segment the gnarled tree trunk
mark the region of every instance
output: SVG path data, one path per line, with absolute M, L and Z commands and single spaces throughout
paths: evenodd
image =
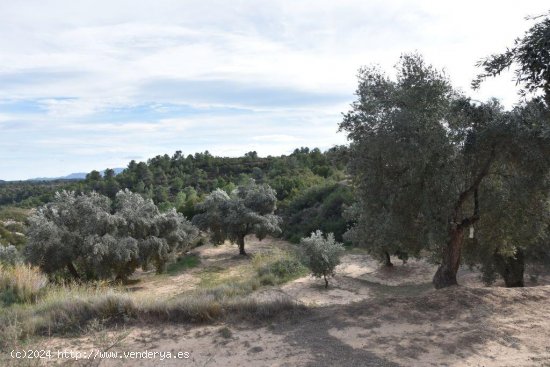
M 464 234 L 464 228 L 461 226 L 457 226 L 456 228 L 452 228 L 450 232 L 450 238 L 443 252 L 443 257 L 442 262 L 433 278 L 433 283 L 436 289 L 438 289 L 458 284 L 457 281 L 457 274 L 460 263 L 462 245 Z
M 518 248 L 514 257 L 507 257 L 495 252 L 494 257 L 495 266 L 497 271 L 503 278 L 505 282 L 506 287 L 524 287 L 524 277 L 525 263 L 524 254 L 522 250 Z
M 464 236 L 464 231 L 479 220 L 479 207 L 478 188 L 484 177 L 488 175 L 490 167 L 495 157 L 495 147 L 493 144 L 489 157 L 471 185 L 464 191 L 459 196 L 454 208 L 451 218 L 448 243 L 444 249 L 442 258 L 442 262 L 434 276 L 432 281 L 436 289 L 438 289 L 458 284 L 456 276 L 460 265 L 462 245 Z M 462 213 L 463 206 L 467 199 L 473 195 L 474 203 L 474 210 L 472 216 L 463 218 Z
M 239 254 L 242 255 L 247 255 L 245 251 L 245 244 L 244 240 L 245 236 L 243 235 L 239 235 L 237 239 L 237 243 L 239 248 Z

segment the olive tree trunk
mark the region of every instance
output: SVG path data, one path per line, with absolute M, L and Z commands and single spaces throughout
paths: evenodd
M 525 263 L 524 254 L 521 249 L 517 249 L 515 256 L 512 257 L 504 256 L 496 252 L 495 251 L 494 258 L 495 266 L 497 271 L 503 278 L 505 282 L 506 287 L 524 287 L 524 277 Z
M 433 283 L 436 289 L 440 289 L 448 286 L 457 285 L 457 274 L 460 263 L 461 251 L 464 234 L 464 229 L 460 226 L 457 227 L 452 229 L 451 228 L 449 241 L 444 249 L 443 254 L 442 262 L 433 278 Z
M 393 265 L 393 263 L 391 261 L 390 254 L 386 251 L 384 251 L 385 260 L 384 265 L 387 267 L 392 267 Z
M 491 151 L 487 160 L 475 179 L 469 187 L 459 195 L 452 214 L 449 232 L 449 239 L 446 246 L 443 251 L 441 264 L 434 276 L 432 281 L 436 289 L 440 289 L 448 286 L 457 285 L 457 274 L 460 264 L 462 247 L 464 235 L 464 231 L 479 220 L 479 205 L 478 188 L 483 179 L 488 175 L 490 167 L 495 157 L 495 145 L 492 145 Z M 468 198 L 473 197 L 474 201 L 474 208 L 472 216 L 461 219 L 463 206 Z
M 237 239 L 237 243 L 239 248 L 239 254 L 242 255 L 247 255 L 245 251 L 245 236 L 243 235 L 239 235 Z

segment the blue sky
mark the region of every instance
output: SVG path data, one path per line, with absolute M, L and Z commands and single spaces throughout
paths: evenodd
M 60 175 L 110 167 L 124 167 L 130 159 L 144 160 L 156 155 L 182 150 L 186 154 L 207 150 L 216 155 L 236 156 L 255 149 L 262 156 L 288 153 L 300 146 L 327 148 L 347 142 L 344 135 L 337 133 L 337 124 L 353 99 L 358 67 L 376 63 L 389 72 L 402 52 L 420 51 L 430 63 L 446 70 L 454 83 L 472 97 L 483 100 L 495 95 L 510 106 L 518 99 L 509 75 L 485 84 L 479 92 L 472 92 L 468 85 L 476 73 L 475 62 L 483 56 L 505 49 L 532 24 L 522 18 L 548 11 L 547 1 L 366 1 L 362 0 L 316 1 L 207 1 L 161 0 L 149 1 L 103 0 L 85 1 L 18 1 L 0 0 L 0 179 L 8 180 Z

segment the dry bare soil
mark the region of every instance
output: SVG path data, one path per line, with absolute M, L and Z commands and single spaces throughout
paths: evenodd
M 106 352 L 189 352 L 189 359 L 145 359 L 57 360 L 63 365 L 104 366 L 397 366 L 550 366 L 550 281 L 542 276 L 538 282 L 522 289 L 508 289 L 500 286 L 484 287 L 473 270 L 461 269 L 459 280 L 461 286 L 437 291 L 432 289 L 430 281 L 435 268 L 425 262 L 412 260 L 405 264 L 396 259 L 392 269 L 381 268 L 373 259 L 358 250 L 346 254 L 329 289 L 325 291 L 323 282 L 307 276 L 278 287 L 260 288 L 254 296 L 265 298 L 284 293 L 307 307 L 264 321 L 234 320 L 205 325 L 174 324 L 138 325 L 106 329 L 99 327 L 77 337 L 54 337 L 41 340 L 39 344 L 50 349 L 85 350 L 100 350 Z M 235 280 L 251 272 L 250 258 L 240 257 L 235 246 L 225 245 L 219 247 L 205 246 L 194 250 L 201 260 L 200 266 L 173 276 L 155 276 L 148 273 L 138 274 L 139 282 L 129 288 L 133 291 L 156 297 L 177 297 L 205 282 L 213 281 L 208 274 L 216 273 L 216 281 Z M 265 251 L 273 247 L 287 248 L 293 245 L 279 240 L 257 241 L 249 238 L 247 245 L 249 253 Z

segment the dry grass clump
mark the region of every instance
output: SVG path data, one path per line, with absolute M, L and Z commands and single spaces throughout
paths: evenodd
M 61 332 L 78 331 L 85 327 L 87 323 L 95 319 L 104 321 L 128 319 L 132 314 L 135 307 L 134 302 L 129 295 L 114 289 L 103 286 L 91 285 L 73 285 L 69 286 L 50 286 L 45 294 L 34 303 L 13 304 L 9 307 L 0 309 L 0 345 L 14 343 L 20 339 L 35 335 L 47 335 Z
M 46 276 L 40 272 L 37 268 L 28 265 L 18 264 L 12 266 L 0 264 L 0 302 L 6 305 L 14 303 L 30 303 L 35 302 L 39 297 L 45 293 L 45 289 L 48 282 Z
M 306 307 L 298 303 L 287 296 L 278 294 L 273 296 L 269 299 L 260 301 L 250 297 L 242 299 L 236 299 L 228 302 L 225 311 L 233 318 L 244 320 L 265 321 L 273 318 L 279 315 L 297 311 L 302 311 L 306 310 Z
M 185 293 L 176 298 L 165 301 L 154 299 L 142 299 L 138 306 L 138 318 L 143 321 L 192 322 L 205 322 L 223 318 L 234 318 L 254 320 L 268 319 L 286 311 L 302 308 L 287 296 L 278 295 L 267 300 L 259 300 L 252 297 L 251 293 L 260 287 L 260 283 L 258 279 L 251 280 L 224 284 L 214 287 Z
M 171 300 L 159 300 L 155 299 L 143 300 L 137 307 L 138 318 L 143 321 L 150 322 L 160 321 L 163 322 L 204 322 L 219 319 L 223 314 L 223 310 L 221 302 L 215 299 L 213 295 L 204 294 L 202 295 L 196 294 L 193 295 L 187 294 Z
M 254 285 L 245 283 L 239 284 L 230 284 L 183 294 L 173 299 L 142 298 L 107 286 L 79 285 L 52 287 L 48 293 L 34 304 L 21 304 L 0 310 L 0 347 L 12 346 L 19 340 L 35 335 L 47 335 L 71 332 L 80 332 L 85 329 L 89 323 L 98 321 L 104 324 L 116 324 L 132 322 L 205 322 L 227 318 L 258 320 L 268 319 L 286 311 L 301 307 L 288 298 L 279 298 L 260 301 L 247 296 Z

